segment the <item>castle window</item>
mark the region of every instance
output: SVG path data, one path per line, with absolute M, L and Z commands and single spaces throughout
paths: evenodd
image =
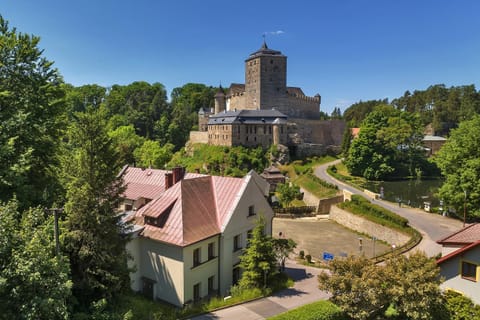
M 270 135 L 272 132 L 272 128 L 273 127 L 269 126 L 269 131 Z

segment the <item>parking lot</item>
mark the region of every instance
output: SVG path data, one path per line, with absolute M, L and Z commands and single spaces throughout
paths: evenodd
M 298 219 L 289 219 L 275 218 L 273 221 L 273 228 L 272 233 L 274 237 L 278 237 L 281 231 L 283 237 L 293 239 L 297 244 L 296 253 L 303 249 L 306 254 L 310 254 L 315 260 L 322 259 L 324 252 L 332 254 L 335 256 L 344 255 L 356 255 L 363 254 L 367 257 L 371 257 L 375 254 L 377 255 L 391 249 L 388 244 L 378 241 L 374 241 L 368 236 L 357 233 L 327 219 L 306 218 Z

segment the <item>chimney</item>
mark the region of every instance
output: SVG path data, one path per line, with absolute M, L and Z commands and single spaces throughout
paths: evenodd
M 179 167 L 175 167 L 172 169 L 173 173 L 173 184 L 175 184 L 179 181 L 183 179 L 185 172 L 185 168 L 183 167 L 177 166 Z
M 167 172 L 166 174 L 165 172 L 165 190 L 166 190 L 173 186 L 174 182 L 173 184 L 173 174 L 171 172 Z

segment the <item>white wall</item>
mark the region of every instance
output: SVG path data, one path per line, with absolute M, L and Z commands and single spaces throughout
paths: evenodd
M 461 256 L 455 257 L 440 264 L 441 271 L 441 275 L 445 280 L 441 285 L 441 289 L 451 289 L 462 293 L 472 299 L 476 304 L 480 304 L 480 248 L 478 246 L 466 252 Z M 477 264 L 477 282 L 461 278 L 461 261 L 463 260 Z
M 274 214 L 270 206 L 263 195 L 259 190 L 258 187 L 250 177 L 244 192 L 240 198 L 229 222 L 226 226 L 221 241 L 221 262 L 222 266 L 221 273 L 221 283 L 220 294 L 225 295 L 229 290 L 232 284 L 232 271 L 235 265 L 239 264 L 239 257 L 242 253 L 242 249 L 233 253 L 234 245 L 234 237 L 241 233 L 242 247 L 246 248 L 247 232 L 254 228 L 256 220 L 261 213 L 265 217 L 266 227 L 265 231 L 267 235 L 271 235 L 272 229 L 272 222 Z M 254 204 L 256 215 L 248 217 L 249 207 Z
M 185 276 L 184 285 L 184 303 L 192 302 L 194 297 L 193 290 L 193 286 L 198 283 L 200 283 L 200 297 L 204 297 L 208 295 L 208 278 L 214 275 L 214 289 L 218 290 L 218 249 L 219 235 L 217 235 L 183 248 L 183 258 L 184 256 L 183 272 Z M 201 254 L 200 265 L 193 267 L 193 251 L 199 247 Z M 214 243 L 215 258 L 208 260 L 208 243 Z

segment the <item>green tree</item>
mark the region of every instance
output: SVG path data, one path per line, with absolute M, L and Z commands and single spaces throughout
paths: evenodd
M 472 300 L 465 296 L 461 294 L 451 290 L 447 290 L 444 294 L 445 298 L 445 302 L 446 308 L 449 314 L 449 319 L 452 320 L 468 320 L 466 319 L 479 320 L 480 318 L 480 305 L 475 305 Z
M 57 143 L 64 127 L 62 114 L 64 107 L 64 91 L 61 86 L 62 80 L 57 70 L 52 67 L 53 63 L 43 57 L 43 51 L 38 46 L 40 39 L 36 36 L 20 33 L 14 28 L 9 28 L 8 22 L 0 15 L 0 164 L 0 200 L 9 200 L 15 193 L 20 205 L 24 208 L 41 203 L 48 204 L 52 202 L 58 188 L 58 184 L 55 175 Z
M 463 207 L 466 203 L 468 217 L 480 217 L 480 140 L 479 136 L 480 124 L 480 116 L 476 115 L 470 120 L 461 122 L 458 129 L 452 130 L 449 138 L 436 155 L 434 160 L 440 169 L 442 174 L 445 178 L 445 182 L 439 190 L 440 198 L 444 199 L 448 205 L 456 209 L 457 212 L 463 212 Z
M 240 266 L 243 271 L 239 284 L 241 288 L 261 288 L 265 286 L 268 286 L 278 273 L 277 261 L 273 249 L 273 242 L 271 237 L 265 234 L 265 218 L 260 214 L 252 231 L 251 237 L 248 241 L 247 247 L 244 252 L 240 257 Z
M 272 239 L 273 245 L 273 249 L 278 263 L 281 267 L 282 271 L 284 271 L 285 267 L 285 262 L 288 257 L 293 251 L 296 247 L 297 246 L 296 242 L 292 239 L 278 238 L 274 238 Z
M 143 138 L 136 134 L 133 125 L 126 126 L 122 126 L 118 127 L 114 130 L 108 132 L 109 137 L 111 138 L 116 148 L 116 150 L 119 156 L 119 162 L 125 164 L 134 164 L 135 160 L 134 153 L 137 148 L 141 147 L 144 143 L 144 138 Z
M 165 164 L 172 158 L 174 145 L 168 143 L 162 147 L 158 142 L 150 140 L 145 140 L 141 147 L 136 149 L 134 153 L 136 161 L 138 166 L 145 167 L 160 168 L 164 168 Z
M 291 203 L 301 195 L 300 191 L 300 187 L 296 185 L 287 183 L 279 183 L 276 188 L 276 192 L 281 203 L 283 207 L 289 207 Z
M 73 294 L 80 304 L 80 308 L 89 306 L 92 302 L 104 298 L 108 300 L 129 287 L 129 279 L 125 246 L 127 240 L 125 236 L 128 226 L 122 223 L 116 209 L 120 194 L 123 190 L 122 183 L 122 177 L 118 175 L 121 168 L 115 148 L 106 132 L 106 123 L 104 115 L 101 111 L 88 108 L 86 112 L 76 115 L 76 121 L 69 131 L 69 146 L 63 161 L 63 169 L 67 191 L 66 213 L 64 245 L 70 259 L 73 282 Z
M 331 301 L 340 306 L 352 319 L 373 319 L 377 317 L 384 318 L 387 310 L 391 314 L 396 315 L 397 319 L 443 319 L 442 312 L 443 301 L 439 286 L 440 282 L 439 270 L 434 259 L 426 257 L 423 253 L 416 252 L 407 257 L 400 255 L 386 261 L 384 266 L 377 265 L 364 257 L 349 257 L 345 259 L 334 259 L 331 263 L 331 273 L 322 272 L 319 276 L 320 289 L 326 290 L 332 293 Z
M 369 114 L 362 124 L 358 138 L 354 139 L 351 144 L 345 162 L 346 166 L 353 175 L 362 176 L 370 180 L 378 180 L 387 178 L 390 176 L 411 176 L 426 166 L 426 159 L 421 147 L 423 134 L 419 118 L 413 114 L 396 110 L 390 106 L 379 107 L 373 112 Z
M 353 127 L 359 127 L 361 123 L 362 123 L 369 113 L 373 112 L 377 107 L 388 104 L 388 98 L 383 100 L 377 100 L 361 101 L 353 104 L 348 108 L 344 111 L 343 116 L 348 126 Z
M 71 282 L 69 278 L 69 266 L 68 259 L 62 255 L 55 256 L 55 243 L 53 231 L 53 216 L 46 217 L 44 211 L 38 208 L 29 210 L 20 215 L 18 211 L 18 204 L 15 200 L 0 206 L 0 303 L 2 307 L 1 319 L 68 319 L 68 312 L 67 301 L 71 294 Z

